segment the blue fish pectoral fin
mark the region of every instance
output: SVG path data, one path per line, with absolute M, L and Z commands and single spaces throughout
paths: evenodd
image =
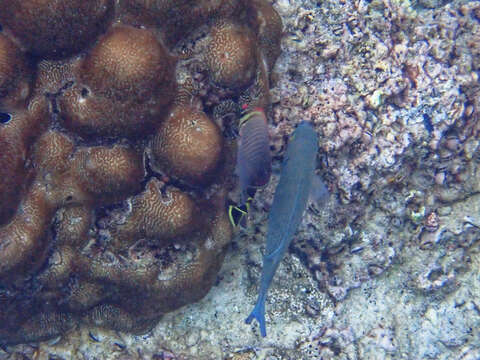
M 311 202 L 318 205 L 322 204 L 328 200 L 329 195 L 329 191 L 327 187 L 321 178 L 318 174 L 316 174 L 312 177 L 312 181 L 309 194 L 309 198 L 310 202 Z
M 264 261 L 273 261 L 281 252 L 283 248 L 284 247 L 280 246 L 279 247 L 269 254 L 265 254 L 264 257 Z M 265 265 L 264 266 L 265 268 Z
M 265 313 L 265 297 L 263 297 L 259 296 L 259 297 L 256 304 L 254 308 L 250 314 L 246 319 L 245 322 L 246 324 L 250 324 L 254 318 L 256 319 L 259 324 L 262 337 L 266 337 Z

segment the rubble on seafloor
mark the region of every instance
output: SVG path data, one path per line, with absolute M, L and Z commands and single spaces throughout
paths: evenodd
M 274 160 L 271 184 L 257 193 L 250 216 L 250 228 L 237 234 L 229 248 L 215 284 L 204 298 L 165 315 L 152 331 L 140 336 L 97 330 L 74 330 L 54 344 L 6 346 L 0 358 L 43 358 L 150 359 L 476 359 L 480 357 L 480 260 L 479 251 L 480 225 L 479 136 L 480 82 L 480 5 L 474 1 L 348 1 L 270 0 L 282 19 L 284 28 L 281 54 L 273 70 L 271 88 L 272 113 L 269 119 Z M 321 151 L 318 160 L 318 172 L 330 189 L 330 198 L 324 206 L 311 205 L 287 257 L 282 262 L 272 284 L 266 306 L 267 338 L 261 338 L 256 325 L 248 326 L 243 323 L 255 300 L 261 268 L 268 211 L 278 179 L 278 171 L 287 138 L 297 123 L 303 120 L 313 121 L 319 134 Z

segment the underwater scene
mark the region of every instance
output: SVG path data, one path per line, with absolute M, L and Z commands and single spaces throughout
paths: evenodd
M 480 1 L 455 0 L 0 0 L 0 360 L 247 360 L 480 359 Z

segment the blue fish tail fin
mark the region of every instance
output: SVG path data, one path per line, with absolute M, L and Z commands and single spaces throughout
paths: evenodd
M 259 298 L 254 308 L 248 317 L 246 318 L 245 323 L 250 324 L 254 318 L 256 319 L 259 324 L 262 337 L 266 337 L 265 315 L 265 299 L 260 297 Z

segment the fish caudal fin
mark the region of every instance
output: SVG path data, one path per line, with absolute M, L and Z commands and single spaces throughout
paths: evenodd
M 246 324 L 250 324 L 254 318 L 256 319 L 259 324 L 262 337 L 266 337 L 265 315 L 265 299 L 259 298 L 254 308 L 250 314 L 246 319 L 245 322 Z

